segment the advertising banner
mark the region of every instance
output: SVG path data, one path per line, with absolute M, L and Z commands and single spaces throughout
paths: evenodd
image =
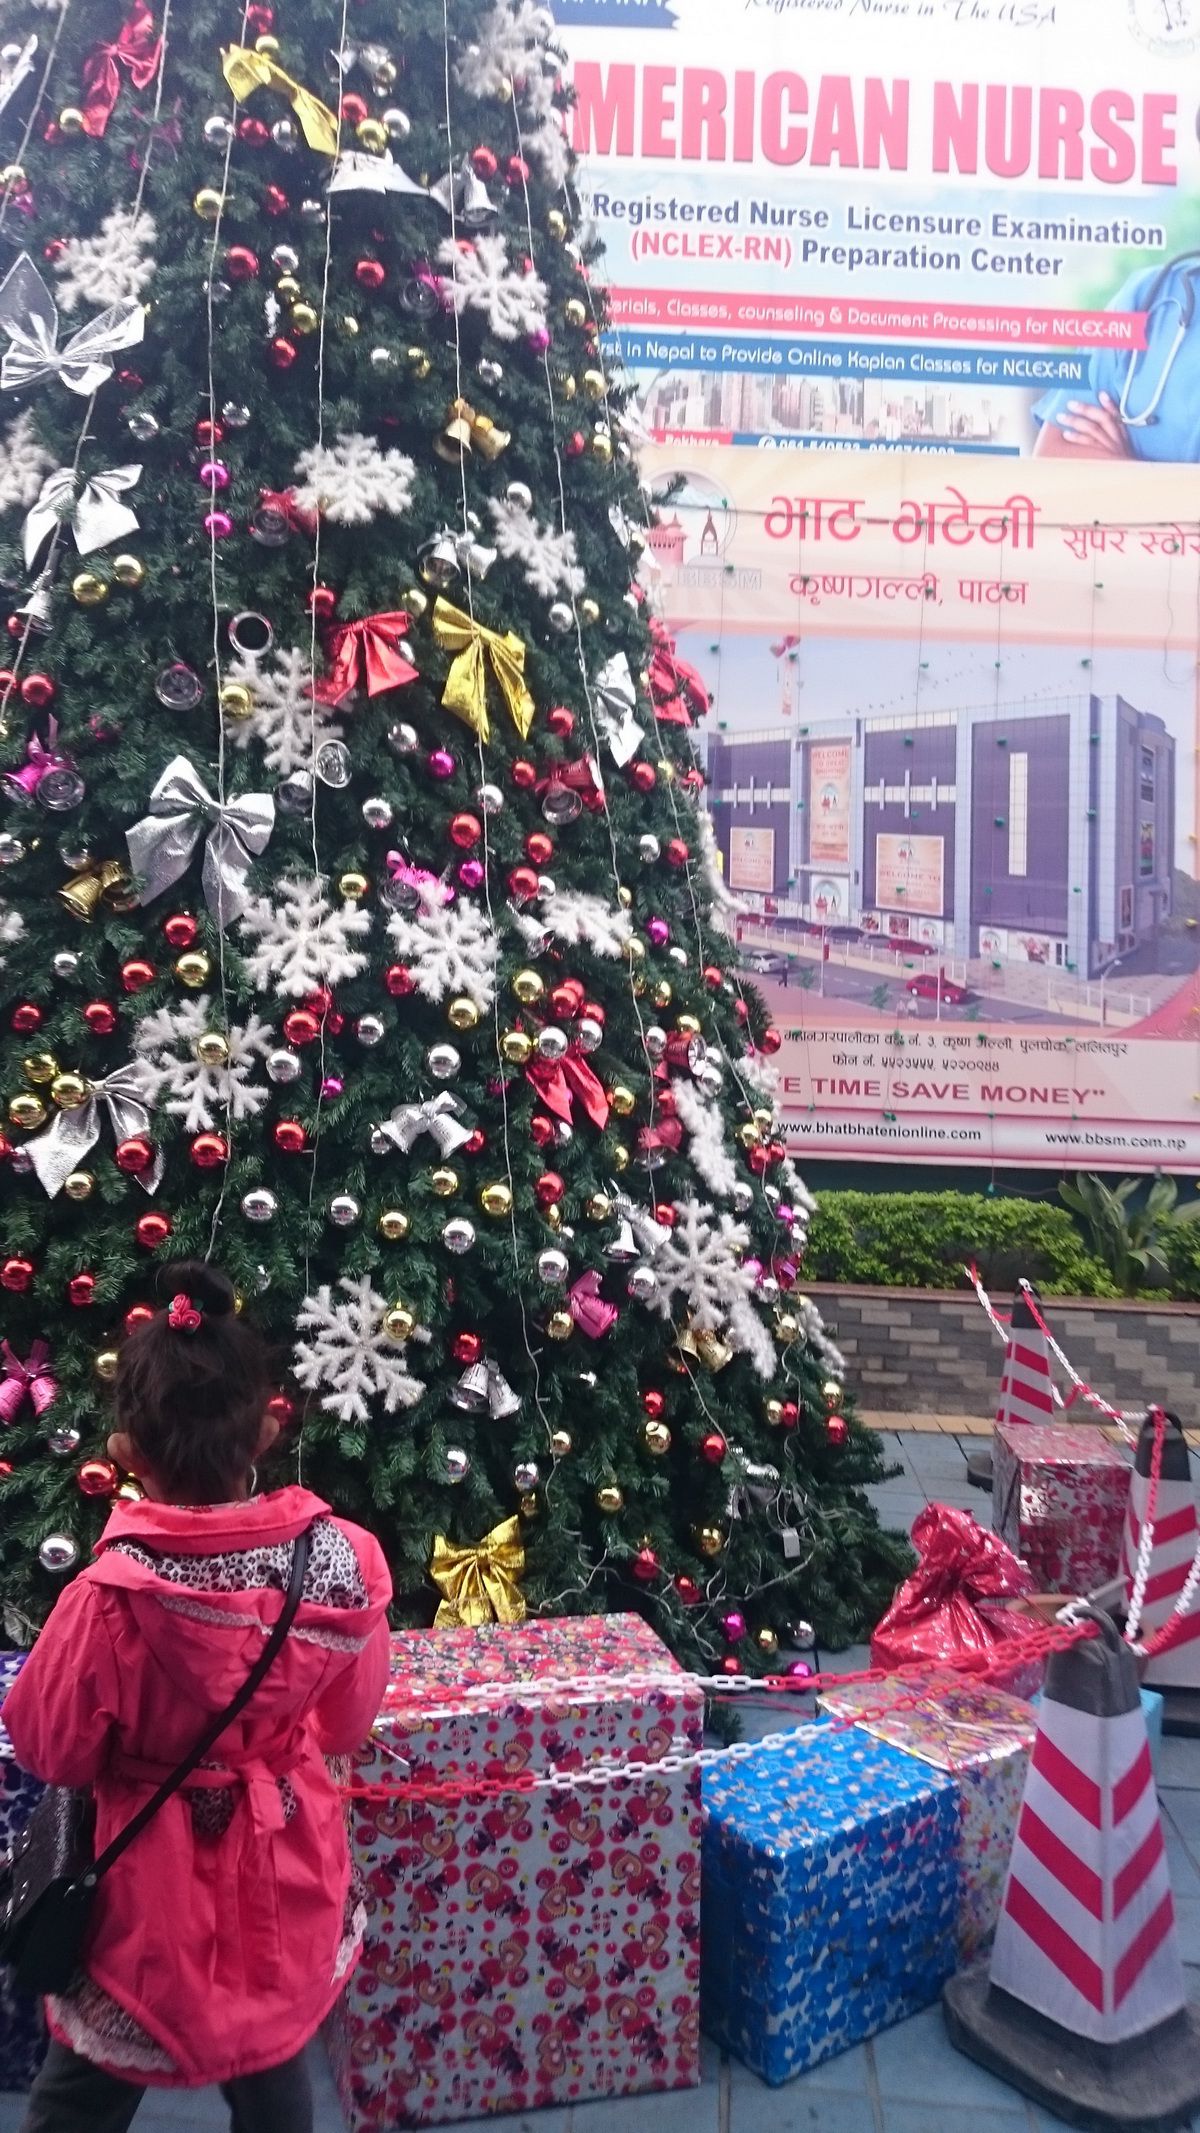
M 813 786 L 808 854 L 814 864 L 848 867 L 850 855 L 850 786 L 851 752 L 848 742 L 813 745 L 810 754 L 810 775 Z
M 774 888 L 775 836 L 773 831 L 761 828 L 733 827 L 730 833 L 728 879 L 730 888 L 769 895 Z
M 875 846 L 876 900 L 880 906 L 905 914 L 916 912 L 940 917 L 943 906 L 943 837 L 880 835 Z

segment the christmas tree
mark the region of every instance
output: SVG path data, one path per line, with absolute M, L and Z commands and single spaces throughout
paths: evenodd
M 705 693 L 652 616 L 637 574 L 647 528 L 624 395 L 606 364 L 598 260 L 579 219 L 551 18 L 525 0 L 384 0 L 154 0 L 10 0 L 2 68 L 0 571 L 11 607 L 3 702 L 4 1207 L 0 1584 L 10 1636 L 31 1633 L 126 1482 L 107 1460 L 105 1382 L 172 1256 L 213 1253 L 278 1342 L 283 1437 L 274 1479 L 301 1478 L 384 1538 L 404 1622 L 636 1605 L 687 1661 L 758 1667 L 807 1620 L 836 1644 L 880 1608 L 902 1559 L 861 1492 L 882 1466 L 843 1397 L 840 1359 L 799 1286 L 809 1201 L 773 1125 L 773 1030 L 728 947 L 695 747 Z

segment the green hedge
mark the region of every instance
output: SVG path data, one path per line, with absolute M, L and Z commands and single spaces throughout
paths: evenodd
M 986 1286 L 1004 1291 L 1025 1275 L 1047 1294 L 1113 1297 L 1119 1293 L 1101 1263 L 1089 1252 L 1069 1211 L 1051 1203 L 952 1192 L 882 1193 L 822 1191 L 804 1258 L 804 1275 L 811 1280 L 837 1283 L 949 1289 L 963 1286 L 962 1265 L 974 1261 Z M 1193 1229 L 1174 1238 L 1171 1295 L 1200 1296 L 1200 1235 Z

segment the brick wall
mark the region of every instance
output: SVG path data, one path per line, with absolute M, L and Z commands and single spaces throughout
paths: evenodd
M 994 1411 L 1004 1350 L 973 1295 L 814 1285 L 810 1289 L 832 1334 L 846 1356 L 849 1380 L 863 1409 L 990 1416 Z M 1179 1413 L 1186 1426 L 1199 1424 L 1198 1369 L 1200 1358 L 1200 1305 L 1066 1302 L 1054 1298 L 1045 1307 L 1046 1323 L 1078 1372 L 1115 1405 L 1134 1407 L 1153 1399 Z M 1011 1298 L 995 1297 L 997 1310 L 1007 1311 Z

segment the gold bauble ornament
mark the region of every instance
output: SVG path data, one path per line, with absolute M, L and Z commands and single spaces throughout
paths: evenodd
M 430 1187 L 436 1195 L 443 1198 L 454 1196 L 460 1190 L 460 1181 L 458 1173 L 448 1166 L 440 1166 L 430 1173 Z
M 690 1013 L 683 1013 L 676 1017 L 675 1027 L 678 1032 L 689 1037 L 701 1035 L 701 1024 L 698 1018 Z
M 230 1043 L 228 1037 L 221 1031 L 202 1032 L 195 1045 L 195 1055 L 199 1063 L 208 1068 L 221 1068 L 227 1064 L 230 1056 Z
M 587 310 L 582 300 L 576 297 L 571 297 L 564 306 L 564 317 L 568 325 L 579 328 L 583 327 L 587 319 Z
M 480 1019 L 480 1011 L 473 1000 L 464 995 L 451 1001 L 447 1011 L 447 1017 L 452 1027 L 458 1032 L 470 1032 L 478 1026 Z
M 647 983 L 644 975 L 639 972 L 632 977 L 630 989 L 635 998 L 644 997 L 647 991 Z
M 714 1557 L 720 1554 L 724 1546 L 724 1535 L 720 1528 L 706 1525 L 695 1529 L 695 1538 L 698 1551 L 707 1557 Z
M 556 241 L 565 241 L 569 227 L 567 218 L 559 208 L 553 208 L 548 211 L 546 218 L 546 226 L 549 233 Z
M 633 899 L 631 889 L 624 884 L 617 887 L 616 895 L 617 903 L 623 909 L 631 908 Z M 644 943 L 636 944 L 641 948 L 641 952 L 644 957 L 645 951 Z M 636 954 L 629 959 L 638 960 Z
M 91 571 L 79 572 L 72 580 L 71 585 L 72 596 L 76 603 L 84 607 L 93 607 L 101 605 L 108 599 L 111 588 L 107 581 Z
M 359 901 L 367 894 L 370 885 L 366 876 L 360 870 L 352 869 L 343 873 L 338 879 L 338 892 L 346 901 Z
M 629 1149 L 623 1144 L 619 1143 L 613 1147 L 610 1158 L 613 1169 L 619 1173 L 624 1171 L 628 1166 L 630 1159 Z
M 40 1098 L 30 1092 L 23 1092 L 14 1096 L 9 1102 L 8 1115 L 10 1122 L 22 1130 L 32 1131 L 44 1124 L 47 1115 L 45 1106 Z
M 69 1174 L 64 1183 L 63 1189 L 68 1198 L 75 1202 L 81 1202 L 89 1199 L 94 1189 L 95 1179 L 91 1173 L 84 1171 L 77 1171 Z
M 236 722 L 244 721 L 252 715 L 255 705 L 254 693 L 246 683 L 238 681 L 229 681 L 221 685 L 218 696 L 219 706 L 224 716 Z
M 273 59 L 278 59 L 281 51 L 281 45 L 278 37 L 270 33 L 263 33 L 257 37 L 254 48 L 256 52 Z
M 560 378 L 559 383 L 560 395 L 565 402 L 573 402 L 577 395 L 577 383 L 573 374 L 567 373 Z
M 512 990 L 516 998 L 524 1005 L 531 1005 L 542 998 L 545 989 L 544 981 L 537 971 L 526 968 L 517 972 L 512 981 Z
M 553 1432 L 550 1441 L 550 1447 L 553 1458 L 558 1459 L 568 1456 L 572 1449 L 573 1441 L 569 1433 L 565 1430 L 560 1429 Z
M 613 456 L 613 449 L 611 437 L 607 431 L 599 430 L 594 433 L 590 441 L 590 453 L 602 465 L 610 464 Z
M 502 1058 L 509 1064 L 524 1065 L 532 1055 L 534 1049 L 532 1040 L 526 1032 L 513 1030 L 506 1032 L 501 1036 L 499 1048 Z
M 119 1360 L 118 1351 L 114 1349 L 106 1349 L 97 1353 L 93 1360 L 93 1372 L 101 1382 L 110 1383 L 115 1379 Z
M 131 1477 L 120 1484 L 115 1492 L 114 1500 L 128 1504 L 140 1502 L 144 1499 L 144 1491 L 140 1483 L 135 1479 Z
M 743 1147 L 749 1149 L 759 1145 L 762 1137 L 759 1127 L 752 1121 L 744 1121 L 736 1130 L 738 1139 Z
M 85 130 L 85 114 L 80 108 L 72 106 L 62 108 L 58 117 L 58 126 L 61 135 L 70 138 L 79 137 Z
M 319 314 L 316 308 L 308 302 L 300 302 L 295 304 L 290 314 L 290 328 L 297 336 L 307 336 L 317 332 L 320 321 Z
M 762 1133 L 770 1132 L 773 1122 L 773 1113 L 769 1108 L 763 1107 L 755 1110 L 753 1114 L 754 1123 Z
M 613 1203 L 609 1196 L 600 1191 L 590 1196 L 586 1204 L 585 1211 L 589 1219 L 597 1223 L 609 1220 L 613 1211 Z
M 292 304 L 302 299 L 302 286 L 293 274 L 285 274 L 280 277 L 276 284 L 276 293 L 281 302 Z
M 668 758 L 659 759 L 657 766 L 658 773 L 664 784 L 669 785 L 675 781 L 676 771 L 674 763 Z
M 579 602 L 578 611 L 580 619 L 586 626 L 593 626 L 598 623 L 601 617 L 601 610 L 597 601 L 590 596 L 586 596 Z
M 413 1333 L 416 1323 L 415 1315 L 404 1303 L 398 1302 L 384 1314 L 383 1329 L 388 1339 L 400 1343 L 406 1341 Z
M 402 590 L 400 597 L 400 605 L 412 615 L 419 618 L 425 614 L 429 604 L 428 597 L 424 590 L 414 585 Z
M 774 1329 L 776 1338 L 783 1346 L 793 1342 L 800 1336 L 800 1323 L 792 1313 L 782 1312 L 776 1316 Z
M 508 1216 L 511 1212 L 513 1204 L 513 1194 L 507 1182 L 495 1181 L 484 1186 L 479 1195 L 479 1204 L 483 1212 L 490 1217 L 498 1219 Z
M 209 980 L 211 973 L 211 960 L 207 952 L 199 950 L 190 950 L 178 958 L 174 966 L 175 974 L 186 988 L 196 990 L 201 989 Z
M 392 1242 L 401 1241 L 407 1237 L 410 1229 L 410 1219 L 406 1213 L 398 1209 L 387 1209 L 380 1214 L 377 1225 L 378 1234 L 386 1241 Z
M 22 193 L 28 189 L 28 178 L 26 170 L 22 165 L 15 163 L 0 167 L 0 188 L 7 192 Z
M 527 1492 L 520 1497 L 519 1502 L 520 1514 L 527 1520 L 533 1520 L 539 1515 L 540 1507 L 539 1500 L 535 1492 Z
M 603 372 L 592 366 L 584 371 L 580 381 L 587 396 L 594 401 L 602 400 L 606 395 L 607 385 Z
M 673 997 L 673 990 L 670 982 L 664 979 L 657 982 L 653 988 L 651 996 L 656 1007 L 662 1009 L 670 1005 Z
M 776 1427 L 780 1425 L 782 1418 L 782 1402 L 776 1398 L 768 1398 L 764 1404 L 764 1413 L 765 1419 L 769 1425 Z
M 643 1437 L 647 1452 L 656 1457 L 664 1456 L 670 1449 L 672 1439 L 669 1427 L 663 1422 L 656 1420 L 647 1420 L 643 1428 Z
M 194 211 L 201 220 L 208 222 L 216 222 L 223 211 L 224 201 L 222 193 L 215 187 L 203 187 L 195 195 L 193 201 Z
M 361 148 L 370 153 L 382 155 L 388 144 L 388 131 L 381 119 L 370 116 L 360 121 L 356 128 L 356 139 Z
M 622 1488 L 613 1482 L 599 1487 L 595 1493 L 595 1500 L 598 1509 L 605 1515 L 616 1515 L 623 1509 L 625 1500 Z
M 777 1634 L 771 1627 L 765 1625 L 755 1632 L 755 1642 L 759 1650 L 767 1656 L 773 1656 L 779 1649 L 779 1640 Z
M 843 1396 L 843 1385 L 838 1381 L 830 1379 L 825 1381 L 822 1386 L 822 1395 L 827 1405 L 831 1410 L 835 1410 L 840 1406 Z
M 636 1099 L 633 1091 L 623 1084 L 616 1084 L 609 1091 L 609 1102 L 611 1111 L 619 1117 L 629 1117 L 636 1107 Z
M 61 1109 L 68 1110 L 80 1107 L 86 1102 L 89 1094 L 89 1085 L 85 1078 L 75 1073 L 64 1073 L 57 1076 L 51 1086 L 51 1097 Z
M 552 1230 L 556 1231 L 562 1227 L 562 1213 L 558 1204 L 553 1204 L 542 1211 L 545 1222 Z
M 116 583 L 127 589 L 135 589 L 143 585 L 147 576 L 147 567 L 143 561 L 135 555 L 123 553 L 113 558 L 111 566 L 113 577 Z
M 352 314 L 341 314 L 337 319 L 336 324 L 338 333 L 347 340 L 353 340 L 357 338 L 360 332 L 360 323 L 357 317 Z
M 53 1082 L 60 1073 L 58 1059 L 50 1052 L 44 1051 L 25 1056 L 23 1061 L 22 1070 L 26 1079 L 36 1086 Z
M 420 382 L 425 380 L 430 374 L 432 367 L 431 358 L 426 348 L 417 345 L 407 347 L 405 354 L 407 364 L 414 379 Z
M 574 1322 L 568 1310 L 560 1309 L 551 1314 L 546 1324 L 546 1330 L 549 1337 L 560 1342 L 571 1338 L 574 1330 Z

